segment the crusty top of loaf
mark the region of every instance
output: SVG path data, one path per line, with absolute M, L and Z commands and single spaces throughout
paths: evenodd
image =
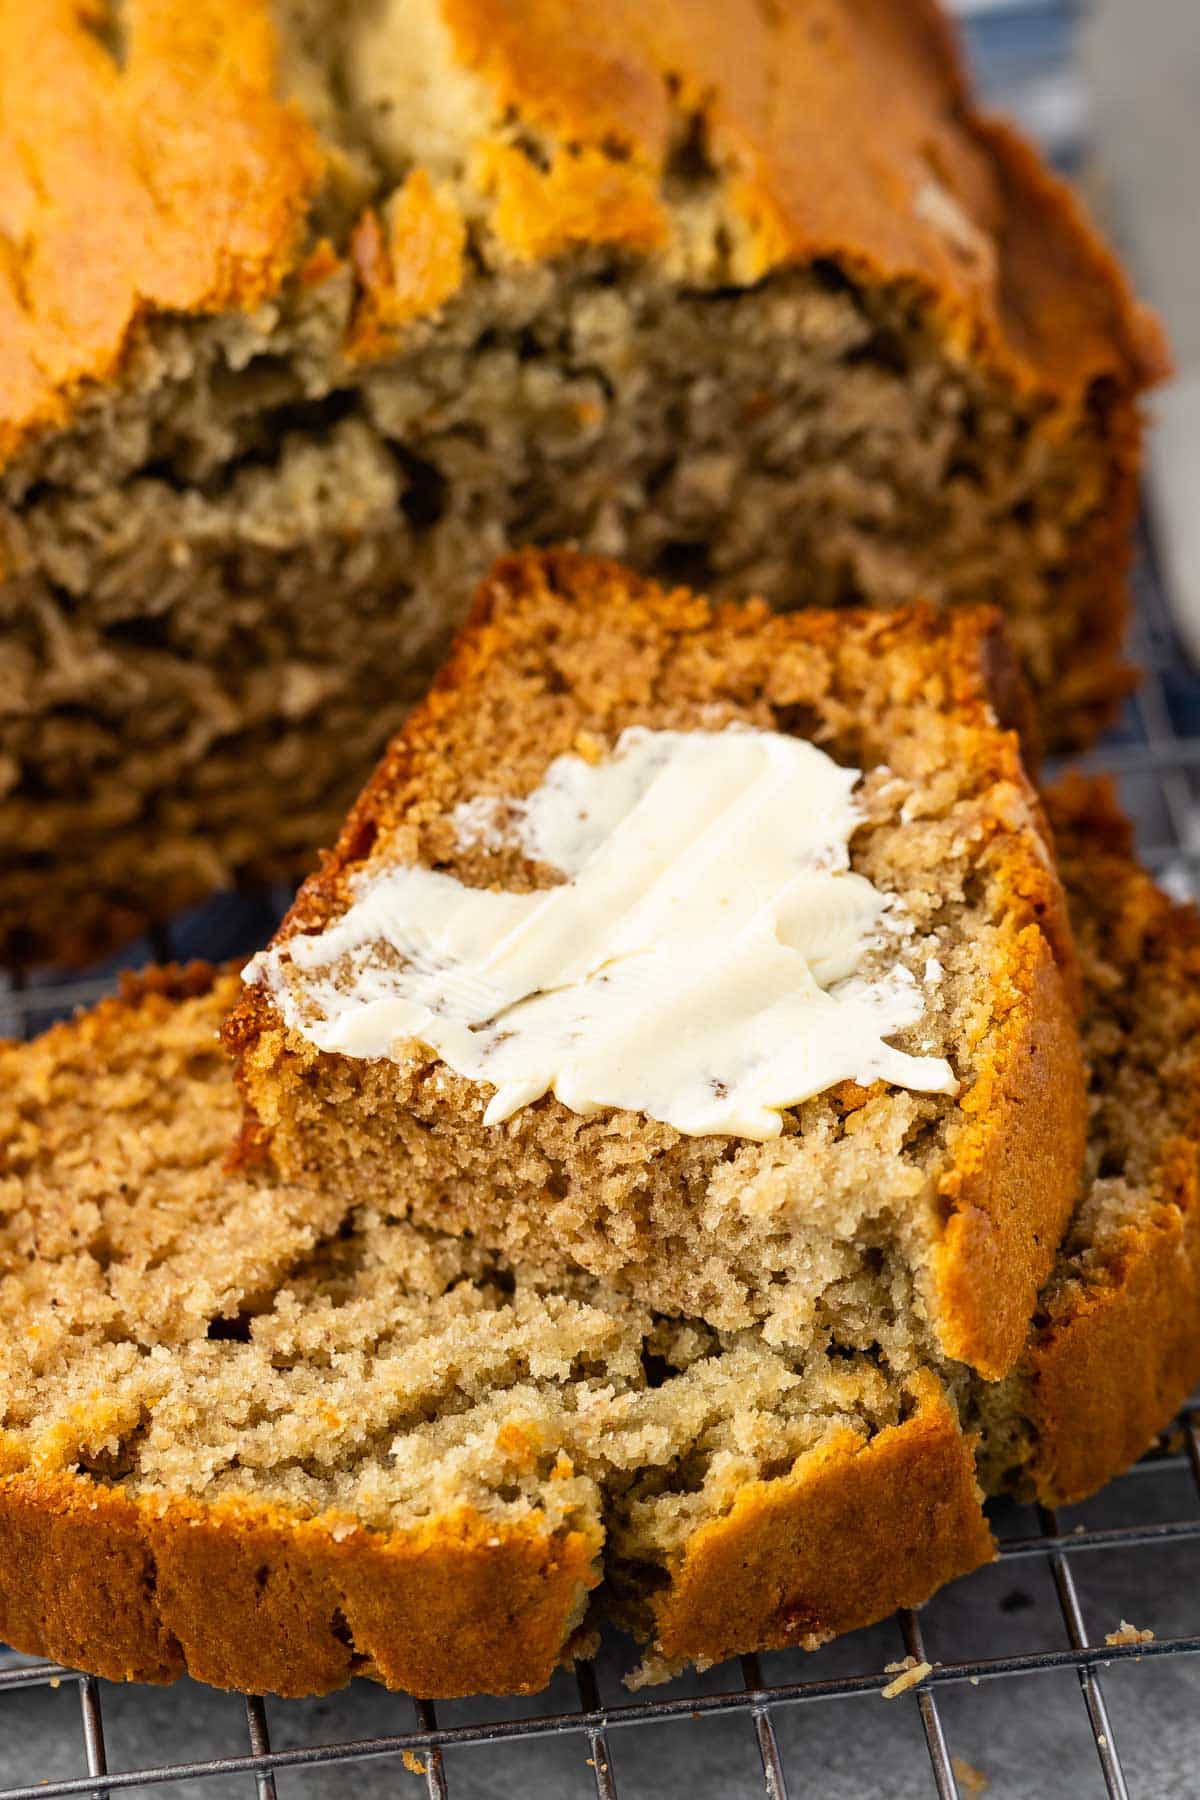
M 625 0 L 581 12 L 570 0 L 442 0 L 460 54 L 524 117 L 578 149 L 570 180 L 557 159 L 541 178 L 515 148 L 502 156 L 496 179 L 513 212 L 511 231 L 561 236 L 568 212 L 587 215 L 586 236 L 612 229 L 614 181 L 627 190 L 623 227 L 635 245 L 646 233 L 647 187 L 657 194 L 683 119 L 697 120 L 704 149 L 724 184 L 740 246 L 736 274 L 748 282 L 781 265 L 831 257 L 865 280 L 911 283 L 932 301 L 962 355 L 978 355 L 1024 385 L 1077 391 L 1104 372 L 1136 381 L 1159 370 L 1164 352 L 1156 328 L 1132 302 L 1123 276 L 1070 194 L 1012 129 L 975 113 L 951 28 L 935 0 L 788 0 L 766 7 L 757 0 Z M 558 233 L 530 214 L 557 214 Z
M 132 331 L 144 318 L 254 308 L 294 273 L 315 281 L 350 262 L 364 302 L 346 349 L 361 356 L 391 346 L 397 330 L 449 300 L 472 266 L 462 249 L 470 230 L 487 260 L 532 261 L 591 244 L 657 255 L 684 281 L 749 283 L 781 266 L 828 258 L 854 279 L 901 284 L 931 306 L 956 355 L 977 359 L 1020 388 L 1072 405 L 1101 377 L 1130 388 L 1164 371 L 1162 340 L 1071 195 L 1012 130 L 973 112 L 950 30 L 932 0 L 622 0 L 584 10 L 560 0 L 427 0 L 384 18 L 390 59 L 425 57 L 435 41 L 449 60 L 425 75 L 469 84 L 471 104 L 445 110 L 459 139 L 427 169 L 419 130 L 404 138 L 406 98 L 398 96 L 400 147 L 377 169 L 380 208 L 364 211 L 345 246 L 316 245 L 303 226 L 321 179 L 322 153 L 315 123 L 282 97 L 288 63 L 263 0 L 128 0 L 120 55 L 75 0 L 0 4 L 0 455 L 36 428 L 61 424 L 82 387 L 115 377 Z M 695 236 L 683 205 L 695 188 L 710 189 L 718 225 Z
M 60 423 L 79 385 L 113 378 L 134 324 L 147 315 L 200 313 L 253 307 L 277 290 L 297 252 L 305 210 L 321 174 L 318 145 L 302 115 L 276 100 L 277 37 L 264 8 L 250 0 L 135 0 L 129 7 L 128 49 L 122 68 L 89 27 L 89 15 L 104 11 L 69 0 L 0 3 L 0 454 L 7 454 L 28 429 Z

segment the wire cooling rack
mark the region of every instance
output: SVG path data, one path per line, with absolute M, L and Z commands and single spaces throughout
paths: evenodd
M 93 1678 L 40 1661 L 0 1671 L 0 1709 L 11 1711 L 33 1690 L 76 1690 L 84 1769 L 75 1776 L 41 1778 L 0 1788 L 1 1800 L 37 1800 L 41 1796 L 105 1796 L 172 1786 L 214 1795 L 334 1793 L 323 1777 L 351 1774 L 345 1793 L 367 1793 L 352 1777 L 373 1765 L 391 1765 L 388 1794 L 408 1775 L 409 1791 L 442 1800 L 455 1796 L 595 1795 L 597 1800 L 671 1800 L 686 1793 L 783 1799 L 802 1793 L 910 1794 L 909 1715 L 915 1709 L 927 1763 L 926 1792 L 974 1799 L 993 1777 L 953 1746 L 1000 1745 L 973 1727 L 966 1712 L 948 1720 L 948 1696 L 1012 1678 L 1073 1679 L 1094 1749 L 1091 1786 L 1079 1743 L 1056 1722 L 1053 1764 L 1019 1770 L 1005 1754 L 1002 1791 L 1018 1794 L 1184 1795 L 1198 1790 L 1188 1779 L 1132 1783 L 1102 1683 L 1106 1672 L 1200 1653 L 1200 1632 L 1177 1633 L 1143 1642 L 1109 1643 L 1104 1640 L 1124 1620 L 1091 1629 L 1079 1568 L 1152 1550 L 1163 1557 L 1200 1544 L 1200 1434 L 1190 1414 L 1183 1414 L 1144 1461 L 1114 1484 L 1103 1499 L 1110 1510 L 1116 1495 L 1135 1517 L 1117 1525 L 1074 1523 L 1039 1508 L 1032 1533 L 1002 1538 L 998 1564 L 950 1589 L 963 1616 L 1044 1614 L 1044 1606 L 1014 1578 L 1027 1565 L 1041 1566 L 1055 1594 L 1061 1642 L 935 1659 L 918 1687 L 890 1704 L 879 1696 L 892 1677 L 881 1656 L 890 1628 L 893 1648 L 924 1664 L 936 1657 L 935 1636 L 955 1642 L 955 1620 L 924 1624 L 926 1613 L 900 1612 L 890 1627 L 856 1635 L 868 1666 L 848 1674 L 811 1672 L 804 1652 L 743 1657 L 719 1692 L 696 1681 L 656 1698 L 605 1702 L 608 1669 L 586 1661 L 575 1669 L 573 1702 L 516 1714 L 510 1702 L 475 1703 L 464 1722 L 443 1717 L 463 1705 L 412 1699 L 409 1728 L 341 1736 L 336 1729 L 340 1696 L 322 1703 L 272 1702 L 293 1742 L 274 1746 L 264 1700 L 244 1699 L 243 1746 L 205 1755 L 110 1767 L 102 1695 L 128 1697 Z M 814 1788 L 811 1741 L 798 1786 L 782 1726 L 787 1713 L 855 1700 L 874 1709 L 870 1719 L 856 1719 L 861 1784 L 844 1785 L 854 1766 L 815 1764 L 821 1775 Z M 628 1780 L 616 1740 L 674 1725 L 690 1733 L 714 1718 L 735 1721 L 742 1741 L 710 1745 L 705 1767 L 720 1785 L 689 1778 L 683 1786 L 678 1745 L 629 1760 Z M 1186 1469 L 1192 1492 L 1186 1517 L 1149 1519 L 1138 1488 Z M 540 1770 L 525 1761 L 506 1766 L 501 1751 L 551 1740 L 567 1750 Z M 485 1760 L 485 1786 L 465 1763 L 461 1788 L 450 1760 L 468 1749 Z M 19 1714 L 0 1722 L 0 1768 L 21 1733 Z M 397 1696 L 371 1695 L 377 1714 L 395 1717 Z M 1008 1721 L 1007 1732 L 1038 1734 L 1020 1709 Z M 1196 1726 L 1180 1767 L 1196 1767 L 1200 1727 Z M 1108 1582 L 1115 1608 L 1123 1588 L 1144 1594 L 1146 1583 Z M 1189 1595 L 1193 1625 L 1200 1625 L 1200 1607 L 1193 1567 Z M 1020 1509 L 1000 1507 L 994 1523 L 1011 1526 Z M 971 1593 L 1000 1577 L 1001 1598 Z M 286 1714 L 304 1713 L 301 1743 Z M 232 1737 L 232 1713 L 221 1735 Z
M 0 1650 L 0 1800 L 170 1792 L 189 1800 L 426 1794 L 432 1800 L 749 1800 L 749 1796 L 962 1796 L 1169 1796 L 1200 1791 L 1200 1435 L 1189 1408 L 1138 1465 L 1085 1505 L 1058 1514 L 999 1502 L 990 1509 L 1001 1548 L 998 1562 L 940 1593 L 928 1606 L 813 1652 L 754 1655 L 635 1697 L 620 1682 L 630 1649 L 615 1639 L 532 1701 L 438 1702 L 389 1694 L 364 1681 L 324 1700 L 283 1702 L 218 1694 L 185 1682 L 170 1690 L 113 1687 L 93 1677 Z M 1170 620 L 1155 550 L 1151 506 L 1140 533 L 1134 649 L 1145 679 L 1116 730 L 1084 765 L 1113 772 L 1136 823 L 1142 857 L 1177 897 L 1200 897 L 1200 680 L 1188 670 Z M 1071 7 L 1051 0 L 961 0 L 990 91 L 1019 108 L 1066 161 L 1076 153 L 1084 114 L 1063 53 Z M 217 899 L 78 981 L 0 984 L 0 1035 L 26 1036 L 111 989 L 119 969 L 149 960 L 227 959 L 265 942 L 288 896 Z M 918 1686 L 889 1702 L 881 1698 L 891 1663 L 906 1655 L 932 1667 Z M 1106 1642 L 1125 1618 L 1157 1633 L 1150 1642 Z

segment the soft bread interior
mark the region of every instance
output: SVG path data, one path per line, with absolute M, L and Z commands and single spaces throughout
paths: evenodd
M 567 541 L 718 592 L 763 594 L 774 603 L 908 602 L 917 597 L 1002 604 L 1034 685 L 1058 681 L 1047 723 L 1077 733 L 1112 685 L 1112 644 L 1099 643 L 1099 675 L 1076 646 L 1112 637 L 1120 621 L 1100 618 L 1078 544 L 1102 525 L 1116 476 L 1105 397 L 1098 393 L 1054 435 L 1039 428 L 1039 399 L 1021 396 L 958 355 L 901 285 L 865 285 L 833 258 L 740 288 L 726 174 L 712 163 L 696 119 L 677 109 L 664 185 L 679 237 L 671 255 L 631 258 L 612 248 L 566 246 L 548 263 L 516 261 L 493 239 L 467 174 L 478 131 L 513 136 L 536 171 L 560 149 L 528 118 L 517 128 L 453 59 L 431 0 L 348 9 L 290 0 L 278 7 L 284 84 L 308 108 L 329 147 L 328 183 L 297 264 L 328 234 L 343 260 L 323 279 L 299 275 L 252 315 L 153 318 L 136 330 L 117 385 L 82 395 L 70 425 L 34 443 L 0 474 L 0 550 L 6 573 L 6 657 L 21 704 L 5 707 L 0 735 L 0 838 L 20 850 L 0 891 L 0 935 L 6 957 L 78 956 L 237 878 L 297 875 L 332 837 L 370 762 L 425 685 L 476 579 L 504 544 Z M 360 302 L 349 254 L 352 222 L 373 205 L 386 241 L 393 203 L 415 164 L 464 212 L 467 279 L 447 304 L 365 357 L 348 351 Z M 43 876 L 54 857 L 54 902 Z
M 222 1160 L 238 1117 L 232 1079 L 214 1034 L 234 994 L 234 978 L 193 975 L 166 993 L 153 986 L 26 1046 L 4 1048 L 3 1181 L 0 1189 L 2 1469 L 73 1472 L 140 1497 L 256 1498 L 311 1516 L 338 1513 L 385 1534 L 468 1507 L 500 1521 L 535 1515 L 550 1532 L 587 1518 L 621 1519 L 617 1537 L 638 1560 L 665 1562 L 697 1522 L 723 1508 L 740 1483 L 785 1470 L 828 1432 L 847 1426 L 864 1436 L 900 1418 L 901 1388 L 869 1357 L 795 1358 L 750 1335 L 725 1341 L 704 1325 L 660 1320 L 586 1279 L 560 1289 L 471 1245 L 255 1175 L 227 1177 Z
M 138 991 L 22 1046 L 0 1047 L 0 1472 L 59 1472 L 137 1497 L 267 1500 L 293 1518 L 341 1518 L 386 1534 L 433 1522 L 465 1504 L 499 1525 L 524 1519 L 552 1534 L 585 1522 L 601 1540 L 607 1602 L 649 1637 L 656 1601 L 703 1530 L 728 1517 L 753 1483 L 784 1482 L 801 1457 L 836 1438 L 867 1444 L 910 1417 L 918 1372 L 910 1302 L 877 1278 L 820 1347 L 771 1345 L 759 1329 L 723 1333 L 693 1319 L 659 1317 L 586 1276 L 558 1283 L 478 1247 L 251 1169 L 231 1176 L 223 1162 L 239 1109 L 216 1029 L 236 990 L 235 978 L 198 971 L 149 977 Z M 1041 1345 L 1086 1316 L 1098 1293 L 1119 1292 L 1134 1241 L 1152 1241 L 1195 1197 L 1200 1085 L 1196 1023 L 1200 938 L 1194 910 L 1174 906 L 1132 865 L 1112 803 L 1091 789 L 1055 803 L 1087 987 L 1085 1029 L 1094 1098 L 1089 1184 L 1032 1322 L 1026 1359 L 1008 1381 L 988 1384 L 945 1361 L 930 1368 L 977 1443 L 984 1486 L 1055 1488 L 1031 1374 Z M 1161 1426 L 1196 1374 L 1198 1334 L 1183 1321 L 1179 1346 L 1141 1342 L 1117 1373 L 1148 1365 L 1148 1393 L 1127 1445 L 1109 1418 L 1108 1462 L 1087 1464 L 1094 1485 Z

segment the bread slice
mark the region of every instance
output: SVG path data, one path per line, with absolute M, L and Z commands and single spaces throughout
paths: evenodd
M 1078 1498 L 1142 1451 L 1199 1378 L 1200 924 L 1193 909 L 1171 905 L 1130 861 L 1121 821 L 1103 791 L 1073 789 L 1054 803 L 1083 961 L 1093 1104 L 1090 1181 L 1013 1377 L 988 1385 L 962 1365 L 891 1366 L 884 1318 L 873 1351 L 794 1356 L 749 1331 L 722 1337 L 696 1321 L 663 1319 L 585 1278 L 558 1285 L 465 1242 L 252 1171 L 230 1176 L 221 1159 L 238 1107 L 215 1031 L 237 981 L 202 971 L 154 975 L 31 1045 L 0 1048 L 0 1638 L 111 1677 L 168 1680 L 186 1669 L 208 1682 L 288 1694 L 336 1688 L 358 1671 L 427 1694 L 537 1688 L 574 1645 L 587 1595 L 639 1633 L 653 1672 L 741 1651 L 815 1642 L 912 1603 L 992 1554 L 975 1484 L 974 1435 L 983 1481 L 1055 1501 Z
M 1013 1376 L 993 1390 L 976 1390 L 985 1424 L 987 1486 L 1011 1485 L 1051 1506 L 1079 1500 L 1137 1457 L 1200 1381 L 1200 924 L 1195 907 L 1172 902 L 1132 860 L 1130 828 L 1107 781 L 1070 776 L 1047 796 L 1088 994 L 1083 1044 L 1089 1071 L 1089 1140 L 1086 1191 L 1039 1302 L 1030 1341 Z
M 717 608 L 575 554 L 527 554 L 498 564 L 442 678 L 377 770 L 322 870 L 304 886 L 228 1029 L 250 1111 L 247 1145 L 266 1144 L 288 1179 L 312 1179 L 431 1227 L 466 1232 L 516 1258 L 587 1270 L 661 1312 L 697 1314 L 724 1331 L 762 1322 L 770 1340 L 798 1347 L 875 1342 L 881 1312 L 894 1321 L 894 1356 L 952 1355 L 996 1379 L 1011 1369 L 1079 1188 L 1085 1110 L 1073 998 L 1076 977 L 1063 898 L 1016 735 L 996 722 L 1016 693 L 994 613 L 768 614 L 762 606 Z M 957 1097 L 846 1081 L 784 1112 L 782 1136 L 765 1144 L 734 1135 L 689 1136 L 640 1112 L 609 1108 L 585 1116 L 549 1095 L 497 1125 L 484 1121 L 493 1086 L 458 1075 L 417 1040 L 399 1041 L 388 1056 L 354 1056 L 316 1047 L 302 1017 L 310 992 L 288 946 L 333 924 L 377 874 L 400 864 L 432 867 L 474 886 L 526 892 L 562 879 L 517 843 L 504 816 L 572 748 L 605 759 L 626 727 L 712 732 L 737 723 L 805 738 L 864 775 L 850 868 L 905 904 L 912 933 L 879 953 L 926 984 L 924 1017 L 893 1040 L 903 1050 L 948 1058 L 962 1087 Z M 393 952 L 369 945 L 366 980 Z M 481 805 L 500 827 L 474 829 Z
M 89 956 L 220 886 L 306 873 L 460 621 L 472 583 L 505 544 L 570 540 L 672 577 L 781 604 L 996 600 L 1008 614 L 1049 735 L 1087 737 L 1129 681 L 1120 659 L 1128 523 L 1138 460 L 1138 392 L 1165 367 L 1161 341 L 1071 195 L 1009 128 L 976 114 L 947 26 L 931 0 L 649 0 L 634 10 L 530 0 L 277 0 L 132 0 L 105 10 L 7 5 L 0 20 L 4 168 L 14 171 L 0 230 L 0 888 L 0 963 Z
M 969 1450 L 940 1382 L 924 1370 L 894 1377 L 866 1356 L 793 1358 L 750 1336 L 725 1344 L 700 1323 L 662 1320 L 585 1280 L 558 1289 L 470 1244 L 254 1174 L 227 1178 L 221 1156 L 238 1120 L 235 1090 L 215 1033 L 237 981 L 196 969 L 131 983 L 126 997 L 0 1056 L 0 1640 L 120 1679 L 167 1680 L 184 1671 L 219 1685 L 292 1694 L 330 1690 L 358 1671 L 423 1694 L 538 1690 L 571 1646 L 609 1541 L 625 1612 L 673 1658 L 719 1655 L 739 1641 L 813 1641 L 911 1602 L 991 1554 Z M 722 1615 L 708 1612 L 703 1596 L 728 1590 Z
M 126 995 L 26 1046 L 3 1050 L 3 1395 L 0 1638 L 121 1678 L 167 1680 L 185 1670 L 217 1684 L 300 1694 L 340 1686 L 361 1666 L 394 1683 L 438 1690 L 537 1685 L 555 1664 L 597 1579 L 601 1529 L 596 1485 L 538 1454 L 527 1434 L 554 1413 L 559 1372 L 577 1355 L 622 1383 L 625 1324 L 564 1299 L 546 1306 L 502 1287 L 477 1251 L 348 1221 L 345 1202 L 222 1172 L 237 1105 L 216 1030 L 236 984 L 196 967 L 130 983 Z M 396 1435 L 408 1436 L 407 1458 L 393 1457 Z

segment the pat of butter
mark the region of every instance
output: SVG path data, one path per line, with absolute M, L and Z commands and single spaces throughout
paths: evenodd
M 782 1111 L 848 1078 L 947 1094 L 958 1086 L 947 1061 L 903 1053 L 884 1040 L 922 1018 L 925 996 L 898 959 L 868 975 L 859 972 L 867 951 L 897 937 L 896 905 L 849 867 L 849 841 L 860 819 L 853 793 L 860 777 L 803 739 L 732 726 L 720 732 L 626 731 L 606 761 L 561 756 L 526 800 L 508 809 L 508 833 L 529 856 L 564 873 L 562 885 L 523 895 L 468 887 L 449 875 L 417 867 L 375 868 L 361 876 L 350 910 L 320 934 L 295 937 L 251 961 L 245 979 L 267 984 L 285 1021 L 322 1050 L 363 1058 L 395 1057 L 418 1041 L 463 1077 L 493 1086 L 484 1121 L 494 1125 L 549 1092 L 579 1114 L 615 1107 L 638 1111 L 690 1135 L 778 1136 Z M 475 800 L 459 810 L 461 832 L 494 841 L 487 806 Z

